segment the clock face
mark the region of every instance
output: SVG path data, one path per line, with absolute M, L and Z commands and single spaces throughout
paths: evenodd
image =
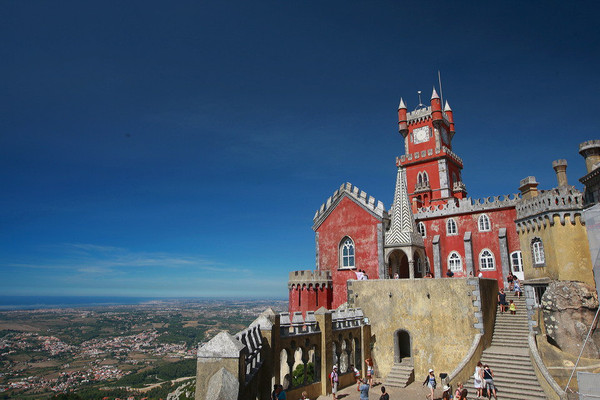
M 430 136 L 430 127 L 426 126 L 422 127 L 420 127 L 413 130 L 413 142 L 416 144 L 425 142 L 429 140 Z

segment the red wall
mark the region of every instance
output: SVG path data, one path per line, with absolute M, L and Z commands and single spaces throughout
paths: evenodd
M 425 248 L 432 271 L 434 270 L 432 238 L 436 235 L 440 235 L 440 248 L 442 271 L 444 278 L 448 268 L 447 263 L 449 254 L 453 251 L 457 251 L 461 255 L 463 269 L 463 273 L 455 273 L 456 278 L 466 276 L 466 264 L 464 246 L 464 236 L 467 231 L 471 232 L 473 263 L 475 277 L 479 272 L 479 254 L 485 247 L 493 253 L 495 262 L 495 270 L 481 271 L 484 278 L 496 279 L 502 284 L 502 261 L 500 252 L 498 232 L 500 228 L 506 228 L 509 262 L 510 268 L 510 252 L 521 250 L 515 224 L 516 212 L 514 208 L 498 210 L 490 210 L 483 213 L 466 214 L 453 216 L 458 228 L 458 234 L 449 236 L 446 233 L 446 222 L 449 217 L 444 217 L 422 220 L 426 227 Z M 490 218 L 491 230 L 487 232 L 479 232 L 478 219 L 481 214 L 485 214 Z
M 346 283 L 347 279 L 357 279 L 354 271 L 361 269 L 365 271 L 370 279 L 378 279 L 378 260 L 377 227 L 379 220 L 348 197 L 344 197 L 338 205 L 317 229 L 318 237 L 319 264 L 318 269 L 331 271 L 333 284 L 333 301 L 331 307 L 336 308 L 347 301 Z M 348 236 L 354 241 L 355 249 L 355 263 L 356 269 L 348 270 L 339 270 L 339 246 L 344 236 Z
M 313 284 L 303 284 L 301 285 L 293 285 L 289 290 L 289 300 L 288 311 L 291 313 L 301 311 L 305 317 L 306 315 L 306 311 L 315 311 L 323 306 L 328 309 L 332 308 L 333 291 L 331 287 L 319 286 L 313 286 Z

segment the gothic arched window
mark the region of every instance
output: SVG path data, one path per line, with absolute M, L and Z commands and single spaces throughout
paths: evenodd
M 423 222 L 419 222 L 417 226 L 417 230 L 422 237 L 426 237 L 426 228 L 424 223 Z
M 353 241 L 350 237 L 345 237 L 340 244 L 340 252 L 339 250 L 340 257 L 339 268 L 342 269 L 355 268 L 355 246 Z
M 495 268 L 495 260 L 492 252 L 488 249 L 483 249 L 480 254 L 479 259 L 480 266 L 480 270 L 494 270 Z
M 423 175 L 423 182 L 424 184 L 428 184 L 429 182 L 427 171 L 426 173 L 424 170 Z
M 448 257 L 448 269 L 453 272 L 462 271 L 462 260 L 460 256 L 457 251 L 452 251 Z
M 543 243 L 541 239 L 537 237 L 532 240 L 531 244 L 532 256 L 534 267 L 541 267 L 545 265 L 545 259 Z
M 484 214 L 479 217 L 478 222 L 479 231 L 490 231 L 491 229 L 491 225 L 489 217 L 485 214 Z
M 457 225 L 455 220 L 453 218 L 449 218 L 447 221 L 447 235 L 457 235 L 458 233 Z

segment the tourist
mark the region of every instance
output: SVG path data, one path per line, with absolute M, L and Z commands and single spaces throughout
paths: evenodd
M 463 389 L 461 392 L 459 399 L 460 400 L 467 400 L 468 392 L 468 390 L 467 389 Z
M 311 400 L 308 397 L 308 395 L 306 391 L 303 391 L 302 394 L 301 400 Z
M 504 289 L 500 289 L 500 291 L 498 294 L 498 303 L 500 306 L 500 310 L 503 314 L 506 311 L 508 304 L 506 300 L 506 294 L 504 293 Z
M 397 273 L 394 274 L 394 279 L 399 279 L 399 274 Z
M 370 385 L 368 384 L 366 379 L 362 379 L 358 385 L 357 384 L 357 389 L 360 393 L 360 400 L 368 400 L 369 398 L 369 393 Z
M 354 373 L 355 383 L 359 384 L 358 383 L 359 379 L 360 381 L 360 372 L 352 363 L 350 366 L 350 370 Z
M 514 275 L 513 276 L 512 272 L 508 272 L 510 273 L 507 276 L 507 282 L 509 287 L 509 291 L 512 291 L 514 287 L 513 285 Z
M 368 280 L 368 276 L 366 272 L 363 269 L 362 272 L 362 276 L 361 280 Z
M 367 378 L 370 386 L 373 386 L 374 370 L 373 364 L 373 360 L 371 358 L 367 358 L 365 361 L 367 368 Z
M 513 301 L 514 300 L 510 300 L 509 309 L 510 313 L 513 315 L 517 314 L 516 313 L 516 306 Z
M 487 397 L 491 400 L 491 396 L 491 392 L 496 400 L 497 400 L 497 395 L 496 390 L 493 379 L 493 372 L 490 367 L 486 364 L 484 367 L 484 379 L 486 384 L 487 390 Z
M 483 278 L 483 273 L 480 271 L 479 270 L 478 277 L 479 278 Z
M 284 390 L 282 384 L 278 385 L 278 395 L 277 399 L 280 400 L 287 400 L 286 393 Z
M 337 391 L 339 379 L 338 371 L 337 370 L 337 366 L 334 365 L 332 371 L 330 375 L 330 379 L 332 391 L 332 395 L 334 400 L 337 399 Z
M 362 280 L 363 276 L 363 271 L 361 270 L 356 270 L 358 271 L 354 271 L 356 275 L 356 279 L 358 280 Z
M 279 384 L 275 384 L 273 387 L 273 390 L 271 396 L 271 400 L 277 400 L 279 391 L 278 393 Z
M 449 268 L 446 273 L 446 275 L 448 278 L 452 278 L 454 275 L 454 274 Z
M 515 277 L 514 280 L 514 286 L 515 296 L 520 297 L 521 297 L 522 291 L 520 281 L 519 279 Z
M 446 385 L 444 385 L 443 390 L 442 396 L 442 400 L 449 400 L 451 399 L 450 390 L 451 389 L 450 386 Z
M 474 388 L 476 389 L 477 393 L 477 397 L 478 399 L 482 397 L 483 395 L 484 384 L 483 375 L 483 365 L 480 360 L 477 364 L 473 377 L 474 377 Z
M 427 385 L 431 392 L 426 395 L 427 398 L 431 397 L 431 400 L 434 400 L 434 391 L 436 387 L 436 381 L 433 369 L 429 369 L 429 372 L 426 378 L 423 383 L 423 386 Z
M 381 389 L 382 395 L 381 395 L 379 400 L 389 400 L 389 395 L 390 394 L 386 393 L 386 389 L 385 386 L 382 386 Z
M 461 393 L 464 388 L 463 384 L 462 382 L 458 382 L 457 388 L 454 395 L 455 399 L 459 399 L 461 395 Z

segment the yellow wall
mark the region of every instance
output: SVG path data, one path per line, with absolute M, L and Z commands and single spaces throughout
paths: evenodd
M 429 368 L 434 368 L 437 374 L 444 372 L 450 374 L 466 356 L 476 334 L 481 332 L 474 325 L 479 321 L 474 313 L 482 311 L 487 330 L 485 340 L 490 342 L 492 332 L 488 325 L 493 325 L 495 311 L 497 287 L 496 281 L 487 279 L 445 278 L 443 279 L 419 279 L 348 281 L 349 300 L 353 307 L 361 307 L 364 315 L 369 318 L 371 329 L 372 356 L 375 364 L 375 375 L 385 378 L 394 364 L 394 334 L 399 328 L 408 331 L 412 341 L 412 354 L 416 381 L 423 380 Z M 483 291 L 491 292 L 482 296 L 485 303 L 479 308 L 473 305 L 474 301 L 482 302 L 474 293 L 478 287 L 467 282 L 482 282 Z
M 522 252 L 525 279 L 549 278 L 555 280 L 581 281 L 594 286 L 595 284 L 593 277 L 592 266 L 585 226 L 581 224 L 580 217 L 575 217 L 575 225 L 571 223 L 569 216 L 565 217 L 565 225 L 561 225 L 559 216 L 555 214 L 553 227 L 547 219 L 545 228 L 541 223 L 540 228 L 535 224 L 521 224 L 530 230 L 523 228 L 519 230 L 519 236 Z M 531 247 L 531 241 L 538 236 L 542 241 L 544 247 L 545 267 L 533 267 Z

